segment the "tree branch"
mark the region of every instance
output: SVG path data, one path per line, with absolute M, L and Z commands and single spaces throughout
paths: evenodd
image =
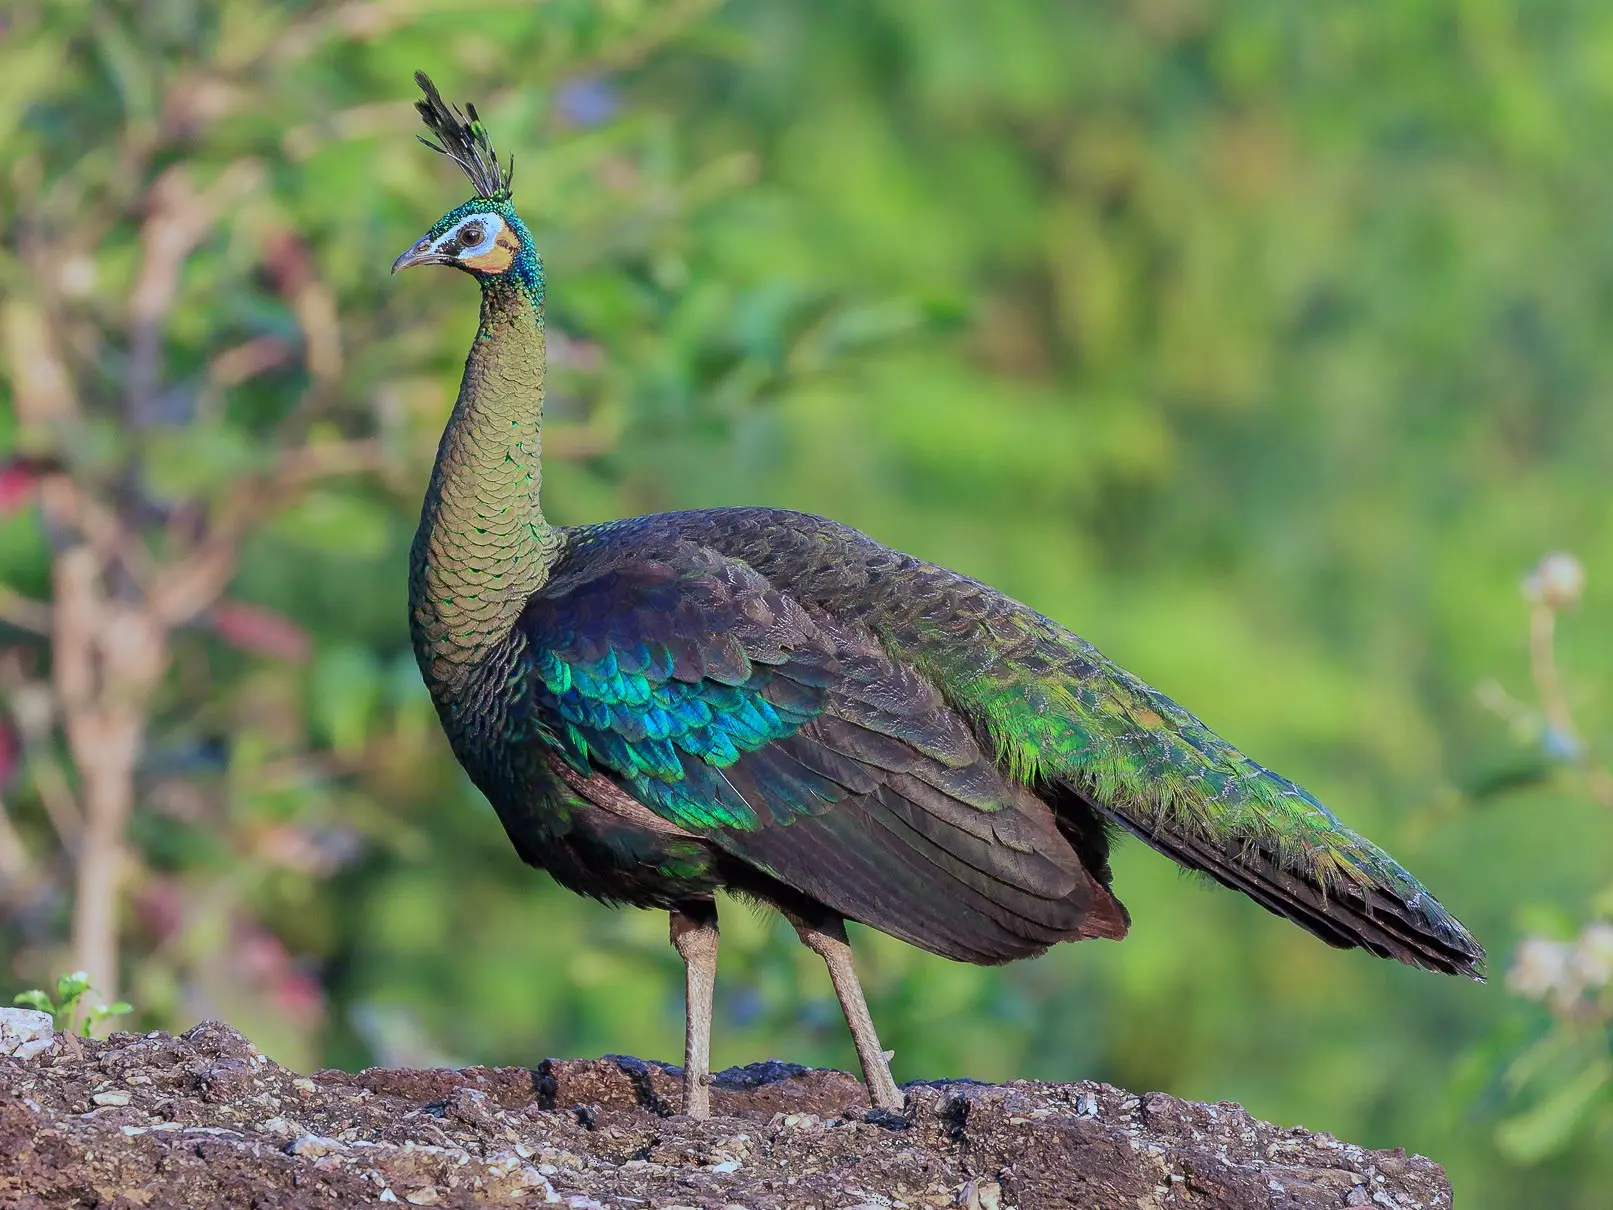
M 270 473 L 246 480 L 231 493 L 220 507 L 206 535 L 187 556 L 154 576 L 147 595 L 151 612 L 161 624 L 170 629 L 185 624 L 213 606 L 226 590 L 235 573 L 241 544 L 250 525 L 289 503 L 308 484 L 320 478 L 378 470 L 384 465 L 384 449 L 377 438 L 284 449 Z
M 0 659 L 0 686 L 21 740 L 29 779 L 39 795 L 51 824 L 64 850 L 70 854 L 75 853 L 82 828 L 82 816 L 72 790 L 52 751 L 51 739 L 55 712 L 52 690 L 45 683 L 29 679 L 14 652 L 11 657 Z
M 126 411 L 136 425 L 146 422 L 160 380 L 163 327 L 176 295 L 184 262 L 215 226 L 221 213 L 231 204 L 249 195 L 262 182 L 263 168 L 255 160 L 243 159 L 229 165 L 209 188 L 197 192 L 185 167 L 179 164 L 168 169 L 152 184 L 147 195 L 150 209 L 141 229 L 141 256 L 129 301 L 131 356 L 127 376 Z

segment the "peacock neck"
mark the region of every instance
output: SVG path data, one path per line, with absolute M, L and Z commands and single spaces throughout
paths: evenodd
M 411 556 L 411 634 L 423 675 L 439 703 L 450 699 L 484 657 L 507 636 L 529 597 L 545 582 L 560 547 L 559 532 L 545 522 L 539 501 L 542 404 L 545 372 L 542 266 L 535 262 L 525 272 L 485 281 L 479 329 L 468 357 L 459 394 L 441 439 Z

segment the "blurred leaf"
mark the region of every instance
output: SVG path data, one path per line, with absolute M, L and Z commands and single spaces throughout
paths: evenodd
M 1579 927 L 1578 915 L 1574 910 L 1563 904 L 1534 901 L 1516 904 L 1513 913 L 1518 933 L 1525 937 L 1538 936 L 1559 940 L 1566 940 L 1575 936 Z
M 241 475 L 255 469 L 256 457 L 248 434 L 238 429 L 214 424 L 198 423 L 179 428 L 153 429 L 146 436 L 143 480 L 154 495 L 163 500 L 180 500 L 195 496 L 211 496 L 229 485 Z
M 1590 906 L 1590 913 L 1593 918 L 1597 917 L 1613 919 L 1613 886 L 1609 886 L 1596 895 L 1592 900 Z
M 1495 1129 L 1496 1144 L 1507 1157 L 1517 1163 L 1534 1164 L 1560 1152 L 1599 1101 L 1604 1090 L 1613 1080 L 1613 1061 L 1604 1057 L 1590 1062 L 1529 1111 L 1503 1120 Z
M 90 989 L 90 982 L 85 972 L 76 971 L 61 975 L 57 980 L 55 997 L 58 1007 L 63 1009 L 70 1008 Z
M 1467 796 L 1477 802 L 1498 798 L 1507 794 L 1540 785 L 1556 775 L 1563 762 L 1547 753 L 1542 745 L 1511 748 L 1500 757 L 1464 778 L 1462 787 Z
M 344 753 L 355 753 L 364 749 L 382 694 L 381 669 L 373 653 L 365 647 L 341 646 L 323 652 L 317 658 L 309 681 L 310 709 L 314 722 L 334 749 Z
M 278 517 L 271 525 L 271 532 L 294 545 L 323 554 L 349 557 L 358 560 L 374 560 L 387 549 L 391 532 L 390 514 L 376 503 L 360 495 L 329 490 L 316 490 L 308 494 Z
M 28 1007 L 40 1012 L 53 1013 L 54 1006 L 50 997 L 47 993 L 39 989 L 30 989 L 16 994 L 13 999 L 13 1003 L 20 1006 Z

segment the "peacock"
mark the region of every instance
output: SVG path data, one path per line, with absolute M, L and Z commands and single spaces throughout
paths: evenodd
M 698 1119 L 710 1115 L 709 1047 L 719 935 L 715 896 L 719 889 L 779 911 L 825 964 L 854 1041 L 873 1107 L 898 1112 L 904 1105 L 859 986 L 844 922 L 856 921 L 948 959 L 991 965 L 1039 955 L 1057 942 L 1126 936 L 1130 917 L 1111 888 L 1110 840 L 1121 832 L 1247 896 L 1325 942 L 1436 971 L 1481 978 L 1482 948 L 1414 877 L 1299 786 L 1254 762 L 1173 701 L 1055 622 L 979 581 L 895 550 L 827 518 L 767 507 L 703 508 L 566 528 L 546 522 L 539 500 L 546 333 L 544 264 L 511 200 L 512 160 L 502 165 L 474 106 L 451 107 L 419 72 L 426 145 L 455 161 L 476 188 L 392 265 L 447 265 L 471 274 L 481 287 L 480 321 L 430 478 L 411 554 L 409 594 L 412 645 L 453 753 L 495 810 L 519 856 L 572 891 L 609 904 L 664 910 L 686 973 L 684 1112 Z

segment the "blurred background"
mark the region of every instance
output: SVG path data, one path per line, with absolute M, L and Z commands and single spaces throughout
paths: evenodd
M 387 277 L 391 259 L 469 190 L 448 164 L 415 143 L 413 69 L 478 107 L 516 166 L 516 199 L 547 257 L 552 331 L 545 505 L 567 524 L 674 507 L 763 502 L 821 512 L 997 585 L 1071 626 L 1395 852 L 1491 949 L 1491 983 L 1459 983 L 1334 950 L 1131 843 L 1116 863 L 1134 934 L 992 971 L 945 963 L 863 930 L 853 939 L 897 1077 L 1088 1078 L 1245 1105 L 1256 1115 L 1440 1159 L 1465 1207 L 1606 1207 L 1613 1171 L 1613 786 L 1603 765 L 1613 716 L 1613 9 L 1583 0 L 1356 3 L 1034 0 L 522 0 L 10 0 L 0 7 L 0 979 L 4 998 L 81 966 L 146 1029 L 223 1016 L 292 1066 L 532 1062 L 612 1052 L 681 1057 L 682 983 L 662 914 L 605 911 L 524 868 L 447 751 L 406 643 L 406 547 L 478 309 L 473 283 L 450 273 Z M 776 1057 L 846 1067 L 855 1059 L 820 964 L 777 922 L 730 904 L 718 992 L 717 1065 Z

